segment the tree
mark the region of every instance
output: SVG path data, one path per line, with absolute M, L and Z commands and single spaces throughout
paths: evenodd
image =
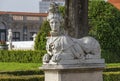
M 110 4 L 103 1 L 92 1 L 91 3 L 90 1 L 89 8 L 89 24 L 91 28 L 90 29 L 90 33 L 89 31 L 90 35 L 91 35 L 97 38 L 99 41 L 101 45 L 101 47 L 103 50 L 107 50 L 115 54 L 120 52 L 120 11 L 118 10 Z
M 66 2 L 65 7 L 65 30 L 67 31 L 68 35 L 72 36 L 73 37 L 78 38 L 88 35 L 88 0 L 65 0 L 65 4 Z
M 50 26 L 48 21 L 44 21 L 42 25 L 43 26 L 41 26 L 36 38 L 35 43 L 35 47 L 33 47 L 37 50 L 45 50 L 46 49 L 45 45 L 46 47 L 46 38 L 49 34 L 50 30 Z

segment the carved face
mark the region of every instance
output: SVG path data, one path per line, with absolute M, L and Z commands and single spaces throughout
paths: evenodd
M 59 32 L 60 26 L 60 21 L 57 19 L 52 18 L 49 23 L 50 23 L 51 30 L 54 32 Z

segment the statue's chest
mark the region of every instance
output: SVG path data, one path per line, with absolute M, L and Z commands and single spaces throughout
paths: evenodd
M 61 45 L 60 37 L 51 37 L 53 38 L 49 38 L 47 41 L 47 45 L 49 48 L 49 50 L 53 51 L 57 52 L 55 51 L 60 51 L 62 46 Z

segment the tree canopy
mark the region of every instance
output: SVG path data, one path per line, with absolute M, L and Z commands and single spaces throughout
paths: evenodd
M 101 48 L 105 50 L 109 50 L 111 52 L 115 53 L 119 53 L 120 51 L 120 11 L 110 4 L 103 1 L 91 1 L 89 4 L 89 19 L 90 33 L 89 31 L 90 35 L 91 35 L 95 37 L 100 41 L 101 47 Z

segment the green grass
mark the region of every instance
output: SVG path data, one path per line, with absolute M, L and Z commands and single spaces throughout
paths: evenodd
M 110 68 L 119 67 L 120 69 L 120 63 L 110 63 L 105 65 L 107 66 L 105 67 Z
M 40 63 L 22 63 L 8 62 L 0 62 L 0 71 L 9 71 L 22 70 L 38 70 L 39 68 L 42 64 Z
M 22 63 L 8 62 L 0 62 L 0 71 L 14 71 L 19 70 L 17 71 L 22 70 L 38 70 L 39 68 L 42 64 L 43 63 Z M 106 68 L 115 68 L 113 67 L 117 68 L 120 68 L 120 63 L 108 63 L 110 64 L 106 64 Z

